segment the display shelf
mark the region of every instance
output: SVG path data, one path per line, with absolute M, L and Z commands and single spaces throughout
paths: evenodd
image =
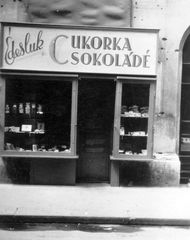
M 1 154 L 2 157 L 26 158 L 37 158 L 41 159 L 48 158 L 53 159 L 51 158 L 62 159 L 78 159 L 78 155 L 71 155 L 71 153 L 69 152 L 54 152 L 46 151 L 48 152 L 34 151 L 20 151 L 8 150 L 10 151 L 6 151 Z
M 119 161 L 117 162 L 123 161 L 127 161 L 125 160 L 130 161 L 140 161 L 140 162 L 144 161 L 148 162 L 152 162 L 154 160 L 151 158 L 147 157 L 147 155 L 128 155 L 123 154 L 116 157 L 112 156 L 110 156 L 110 160 L 113 161 Z M 126 158 L 127 155 L 127 159 Z
M 145 135 L 147 136 L 139 136 L 141 135 L 137 136 L 138 135 L 134 136 L 130 135 L 126 134 L 128 135 L 124 134 L 126 135 L 120 135 L 120 138 L 123 138 L 121 137 L 126 138 L 147 138 L 149 136 Z
M 182 152 L 186 152 L 186 151 L 190 152 L 190 143 L 181 143 L 181 150 Z
M 136 114 L 133 115 L 121 114 L 121 117 L 123 118 L 127 118 L 131 119 L 129 118 L 135 119 L 133 118 L 140 119 L 148 119 L 148 116 L 146 115 L 141 115 L 143 114 L 139 115 L 138 114 L 134 115 Z
M 129 157 L 139 157 L 143 156 L 143 157 L 147 156 L 147 152 L 146 154 L 142 153 L 135 154 L 133 153 L 128 153 L 124 152 L 126 153 L 122 152 L 122 155 Z
M 186 137 L 190 137 L 190 133 L 182 133 L 181 136 L 184 137 L 182 136 Z
M 32 134 L 36 135 L 41 134 L 45 134 L 45 132 L 26 132 L 22 131 L 16 132 L 7 131 L 7 132 L 4 133 L 7 134 L 28 134 L 28 135 Z
M 17 115 L 11 114 L 7 114 L 5 115 L 7 120 L 8 119 L 10 118 L 11 119 L 15 119 L 13 118 L 18 119 L 16 118 L 23 119 L 39 119 L 43 118 L 44 114 L 15 114 Z
M 8 132 L 6 133 L 5 134 L 5 150 L 6 152 L 15 151 L 20 153 L 23 154 L 23 152 L 49 152 L 60 153 L 58 152 L 66 153 L 70 153 L 69 146 L 64 139 L 59 139 L 57 135 L 56 136 L 57 142 L 54 144 L 48 141 L 49 136 L 44 133 L 26 132 L 21 132 L 17 133 L 13 132 Z
M 19 131 L 21 132 L 5 132 L 5 134 L 25 134 L 30 136 L 31 134 L 34 135 L 38 135 L 45 134 L 45 132 L 25 132 Z

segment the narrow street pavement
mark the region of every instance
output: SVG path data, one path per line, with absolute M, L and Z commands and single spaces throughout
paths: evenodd
M 113 188 L 107 185 L 89 185 L 67 186 L 33 186 L 5 185 L 1 184 L 0 187 L 1 196 L 0 201 L 0 240 L 55 240 L 63 239 L 68 240 L 118 240 L 123 239 L 146 240 L 190 240 L 190 188 L 186 187 L 172 188 L 127 188 L 119 187 Z
M 13 222 L 34 223 L 50 223 L 54 222 L 61 223 L 78 223 L 117 224 L 145 225 L 145 221 L 147 225 L 153 224 L 156 225 L 190 226 L 190 188 L 185 187 L 175 188 L 139 188 L 111 187 L 105 184 L 100 184 L 69 186 L 36 186 L 14 185 L 2 184 L 0 187 L 1 198 L 0 199 L 0 222 L 9 223 Z
M 55 239 L 57 240 L 62 239 L 71 240 L 69 239 L 76 240 L 118 240 L 122 239 L 145 240 L 170 240 L 168 239 L 177 240 L 189 240 L 189 233 L 190 227 L 184 227 L 154 226 L 136 226 L 118 225 L 114 225 L 80 224 L 57 224 L 53 223 L 51 224 L 19 224 L 15 225 L 11 224 L 0 224 L 0 240 L 42 240 L 40 239 L 51 240 Z

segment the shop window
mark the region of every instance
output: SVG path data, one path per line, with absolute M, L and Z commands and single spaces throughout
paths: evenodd
M 75 129 L 74 127 L 75 109 L 72 108 L 77 105 L 72 102 L 76 100 L 73 91 L 77 81 L 59 81 L 26 79 L 12 80 L 7 79 L 5 82 L 5 106 L 4 113 L 5 111 L 4 124 L 4 149 L 3 151 L 5 156 L 36 156 L 34 155 L 43 156 L 63 156 L 64 154 L 69 155 L 74 155 L 75 151 Z
M 153 125 L 154 99 L 155 87 L 154 83 L 146 81 L 118 81 L 117 86 L 117 93 L 116 104 L 117 106 L 115 114 L 115 120 L 114 143 L 114 150 L 113 155 L 114 157 L 135 159 L 140 158 L 152 158 L 153 136 Z
M 121 117 L 120 122 L 121 122 L 120 129 L 120 137 L 119 150 L 119 154 L 124 154 L 133 155 L 131 154 L 147 155 L 147 151 L 148 123 L 149 98 L 149 85 L 123 84 L 122 93 Z

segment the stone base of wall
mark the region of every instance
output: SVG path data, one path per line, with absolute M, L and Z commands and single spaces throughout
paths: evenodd
M 123 186 L 133 187 L 137 186 L 168 187 L 175 187 L 179 186 L 180 178 L 180 164 L 179 157 L 175 154 L 155 154 L 154 160 L 150 161 L 142 161 L 144 162 L 136 161 L 126 161 L 120 163 L 120 185 Z M 30 160 L 24 159 L 8 159 L 10 160 L 0 158 L 0 183 L 17 183 L 17 184 L 21 183 L 30 184 L 29 180 L 30 168 Z
M 155 154 L 153 160 L 151 161 L 145 161 L 141 162 L 133 161 L 134 162 L 130 161 L 121 162 L 120 167 L 120 185 L 127 186 L 141 186 L 164 187 L 178 187 L 180 182 L 180 164 L 179 157 L 175 154 Z
M 9 177 L 8 176 L 6 168 L 6 163 L 2 160 L 4 159 L 0 158 L 0 183 L 10 183 L 11 181 Z
M 29 183 L 30 173 L 30 161 L 29 159 L 21 158 L 0 158 L 0 183 L 27 184 Z

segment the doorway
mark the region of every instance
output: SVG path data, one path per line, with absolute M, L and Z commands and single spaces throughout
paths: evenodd
M 182 74 L 181 95 L 181 111 L 180 132 L 180 138 L 179 153 L 181 164 L 180 179 L 180 183 L 182 184 L 186 184 L 189 182 L 190 176 L 190 77 L 189 79 L 190 73 L 190 35 L 189 35 L 186 40 L 183 49 L 183 60 Z
M 115 94 L 115 80 L 93 79 L 82 79 L 79 81 L 78 102 L 78 144 L 77 148 L 79 156 L 79 159 L 77 167 L 77 182 L 86 182 L 90 183 L 101 182 L 109 182 L 109 157 L 112 150 L 112 139 L 114 116 Z

